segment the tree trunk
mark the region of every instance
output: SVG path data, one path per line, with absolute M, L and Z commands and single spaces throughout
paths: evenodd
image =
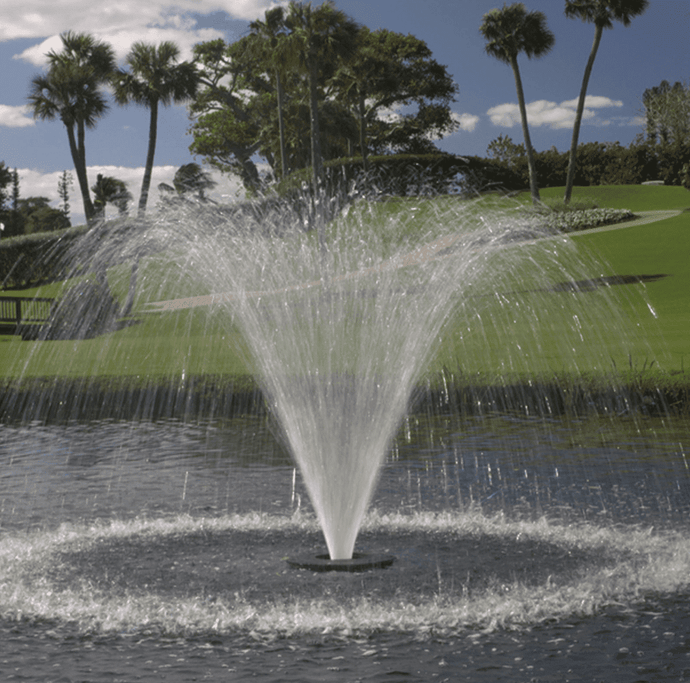
M 66 125 L 70 150 L 76 173 L 82 198 L 87 225 L 94 218 L 94 208 L 91 199 L 84 156 L 80 156 L 80 149 L 83 149 L 83 133 L 81 144 L 78 144 L 75 138 L 73 125 Z
M 603 31 L 602 26 L 596 25 L 594 40 L 586 66 L 581 87 L 573 130 L 569 158 L 564 199 L 564 203 L 569 203 L 572 195 L 576 166 L 577 149 L 580 129 L 589 79 L 599 46 Z
M 281 168 L 282 178 L 287 178 L 288 172 L 285 138 L 285 130 L 283 110 L 283 89 L 279 71 L 276 68 L 276 83 L 278 106 L 279 139 L 280 143 Z
M 145 213 L 150 186 L 155 153 L 157 134 L 157 124 L 158 104 L 158 100 L 153 100 L 150 104 L 150 121 L 148 147 L 145 170 L 142 182 L 141 191 L 138 208 L 138 213 L 139 219 L 143 217 Z
M 516 56 L 510 60 L 515 79 L 524 140 L 528 163 L 530 185 L 530 189 L 533 203 L 536 204 L 540 203 L 540 197 L 537 180 L 536 168 L 533 150 L 530 137 L 523 89 Z
M 323 204 L 319 200 L 319 192 L 322 188 L 323 174 L 323 164 L 321 146 L 318 107 L 318 99 L 317 80 L 318 74 L 316 56 L 309 56 L 309 64 L 310 117 L 311 139 L 311 158 L 313 173 L 313 203 L 312 207 L 313 219 L 316 225 L 321 252 L 324 253 L 326 249 L 325 224 L 325 218 L 322 214 Z
M 365 99 L 364 88 L 359 88 L 359 105 L 360 133 L 360 141 L 359 139 L 360 151 L 363 162 L 363 169 L 366 173 L 368 167 L 366 137 L 366 122 Z
M 315 190 L 318 189 L 323 178 L 323 163 L 321 149 L 320 133 L 318 109 L 318 95 L 317 84 L 318 80 L 317 63 L 315 56 L 309 56 L 309 80 L 310 102 L 310 119 L 311 141 L 311 158 Z

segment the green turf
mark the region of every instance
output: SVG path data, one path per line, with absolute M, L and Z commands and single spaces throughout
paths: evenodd
M 657 355 L 671 355 L 670 371 L 676 371 L 690 366 L 690 303 L 688 297 L 690 290 L 690 268 L 687 261 L 690 250 L 690 212 L 675 217 L 646 225 L 634 226 L 614 231 L 577 235 L 573 239 L 595 253 L 602 263 L 602 270 L 609 274 L 646 276 L 661 275 L 665 277 L 631 288 L 641 290 L 631 310 L 637 322 L 646 328 L 646 340 Z M 650 309 L 655 312 L 656 317 L 650 316 Z
M 490 378 L 552 374 L 607 374 L 612 368 L 637 370 L 653 366 L 676 376 L 690 363 L 690 318 L 687 314 L 687 294 L 690 290 L 690 270 L 686 264 L 690 246 L 690 213 L 655 223 L 611 231 L 576 234 L 571 240 L 584 259 L 574 279 L 618 275 L 666 275 L 654 283 L 616 286 L 587 293 L 541 292 L 543 282 L 564 279 L 536 253 L 514 272 L 497 264 L 505 277 L 499 281 L 503 298 L 484 297 L 475 315 L 469 305 L 446 329 L 429 372 L 433 374 L 444 368 Z M 0 337 L 0 377 L 125 377 L 142 382 L 165 378 L 208 374 L 241 377 L 251 373 L 243 361 L 242 341 L 233 329 L 208 320 L 205 309 L 195 309 L 140 317 L 137 324 L 96 339 L 81 341 L 24 342 L 8 337 Z M 690 207 L 690 193 L 683 188 L 647 186 L 575 187 L 574 199 L 590 198 L 600 205 L 642 211 Z M 410 239 L 416 230 L 424 232 L 440 206 L 457 206 L 461 201 L 454 197 L 427 202 L 408 198 L 374 205 L 371 220 L 385 227 L 391 215 L 401 217 L 395 239 Z M 204 294 L 202 289 L 191 290 L 173 277 L 163 290 L 154 285 L 168 266 L 159 259 L 144 264 L 137 304 L 139 311 L 147 301 Z M 494 196 L 466 204 L 469 222 L 498 210 L 513 210 L 517 200 Z M 124 298 L 128 275 L 125 269 L 109 274 L 115 291 Z M 24 296 L 54 296 L 60 294 L 59 284 L 13 294 Z M 562 187 L 542 191 L 543 198 L 562 196 Z M 468 331 L 468 319 L 480 315 L 482 324 Z M 518 316 L 514 307 L 502 305 L 506 302 L 518 303 Z
M 572 201 L 592 199 L 602 207 L 607 207 L 621 209 L 628 209 L 634 212 L 645 211 L 684 209 L 690 208 L 690 192 L 681 186 L 663 186 L 612 185 L 608 186 L 573 187 Z M 563 198 L 564 188 L 545 188 L 540 191 L 542 199 L 559 199 Z M 529 197 L 528 193 L 522 193 L 518 197 L 525 201 Z

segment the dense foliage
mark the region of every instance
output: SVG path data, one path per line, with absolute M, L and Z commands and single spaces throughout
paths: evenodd
M 664 180 L 665 184 L 681 184 L 690 190 L 690 85 L 678 82 L 672 86 L 665 80 L 657 86 L 645 90 L 642 100 L 645 108 L 646 138 L 645 142 L 653 152 L 658 162 L 660 179 Z
M 51 233 L 38 233 L 0 240 L 0 282 L 3 288 L 23 288 L 45 282 L 58 280 L 65 275 L 63 271 L 64 261 L 63 256 L 78 237 L 85 233 L 85 226 L 55 231 Z
M 314 166 L 314 116 L 318 113 L 318 143 L 321 161 L 360 155 L 365 165 L 369 154 L 438 152 L 432 141 L 457 129 L 450 107 L 458 88 L 444 67 L 436 62 L 424 41 L 385 30 L 371 31 L 335 15 L 327 2 L 309 15 L 299 12 L 299 4 L 291 2 L 285 20 L 277 10 L 267 13 L 265 22 L 254 22 L 250 34 L 229 45 L 218 39 L 195 46 L 195 57 L 201 77 L 201 89 L 189 110 L 194 117 L 191 151 L 222 171 L 238 173 L 250 193 L 265 186 L 254 159 L 257 154 L 267 162 L 271 179 Z M 313 55 L 318 56 L 316 70 Z M 383 112 L 396 112 L 384 117 Z
M 674 145 L 656 145 L 637 141 L 626 147 L 617 142 L 596 142 L 582 143 L 578 146 L 577 155 L 578 160 L 574 178 L 574 186 L 619 185 L 631 185 L 658 180 L 667 185 L 683 185 L 683 166 L 690 164 L 690 143 Z M 478 188 L 500 187 L 510 191 L 526 188 L 529 184 L 529 175 L 526 156 L 522 145 L 514 145 L 509 138 L 503 137 L 489 144 L 489 158 L 473 157 L 468 158 Z M 569 154 L 553 149 L 535 153 L 536 173 L 540 187 L 565 186 Z

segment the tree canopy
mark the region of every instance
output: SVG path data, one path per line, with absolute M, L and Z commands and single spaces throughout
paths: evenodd
M 94 217 L 94 208 L 90 197 L 86 166 L 85 130 L 96 126 L 98 119 L 104 115 L 109 107 L 103 88 L 110 78 L 115 68 L 115 54 L 111 46 L 96 39 L 91 34 L 68 32 L 61 35 L 63 47 L 59 53 L 53 50 L 47 53 L 49 67 L 46 74 L 41 74 L 33 78 L 28 99 L 35 118 L 52 120 L 59 118 L 66 127 L 71 154 L 78 180 L 87 221 Z
M 318 125 L 317 158 L 327 159 L 374 153 L 438 151 L 433 142 L 457 128 L 450 108 L 458 89 L 445 67 L 435 61 L 427 45 L 420 39 L 385 30 L 371 31 L 350 21 L 327 3 L 313 10 L 298 3 L 291 3 L 287 14 L 273 10 L 266 13 L 266 22 L 255 22 L 250 33 L 229 46 L 220 39 L 195 46 L 195 58 L 200 74 L 200 90 L 190 108 L 193 118 L 191 151 L 222 171 L 236 172 L 250 191 L 259 190 L 263 182 L 254 160 L 257 154 L 266 161 L 272 177 L 314 165 L 312 132 L 316 112 Z
M 126 213 L 129 202 L 132 200 L 132 196 L 127 187 L 125 182 L 119 179 L 98 173 L 96 182 L 91 188 L 94 195 L 94 206 L 99 215 L 103 216 L 105 213 L 106 205 L 110 204 L 116 207 L 121 215 Z
M 669 144 L 690 143 L 690 84 L 676 82 L 672 85 L 664 79 L 659 85 L 645 90 L 643 94 L 642 100 L 645 111 L 646 137 L 651 144 Z

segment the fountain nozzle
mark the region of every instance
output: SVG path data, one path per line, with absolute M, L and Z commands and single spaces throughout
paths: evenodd
M 379 554 L 353 553 L 352 559 L 338 559 L 334 560 L 327 554 L 322 554 L 314 556 L 304 557 L 287 558 L 287 562 L 292 568 L 305 569 L 317 572 L 339 571 L 342 572 L 358 572 L 389 567 L 395 561 L 395 557 L 391 555 Z

